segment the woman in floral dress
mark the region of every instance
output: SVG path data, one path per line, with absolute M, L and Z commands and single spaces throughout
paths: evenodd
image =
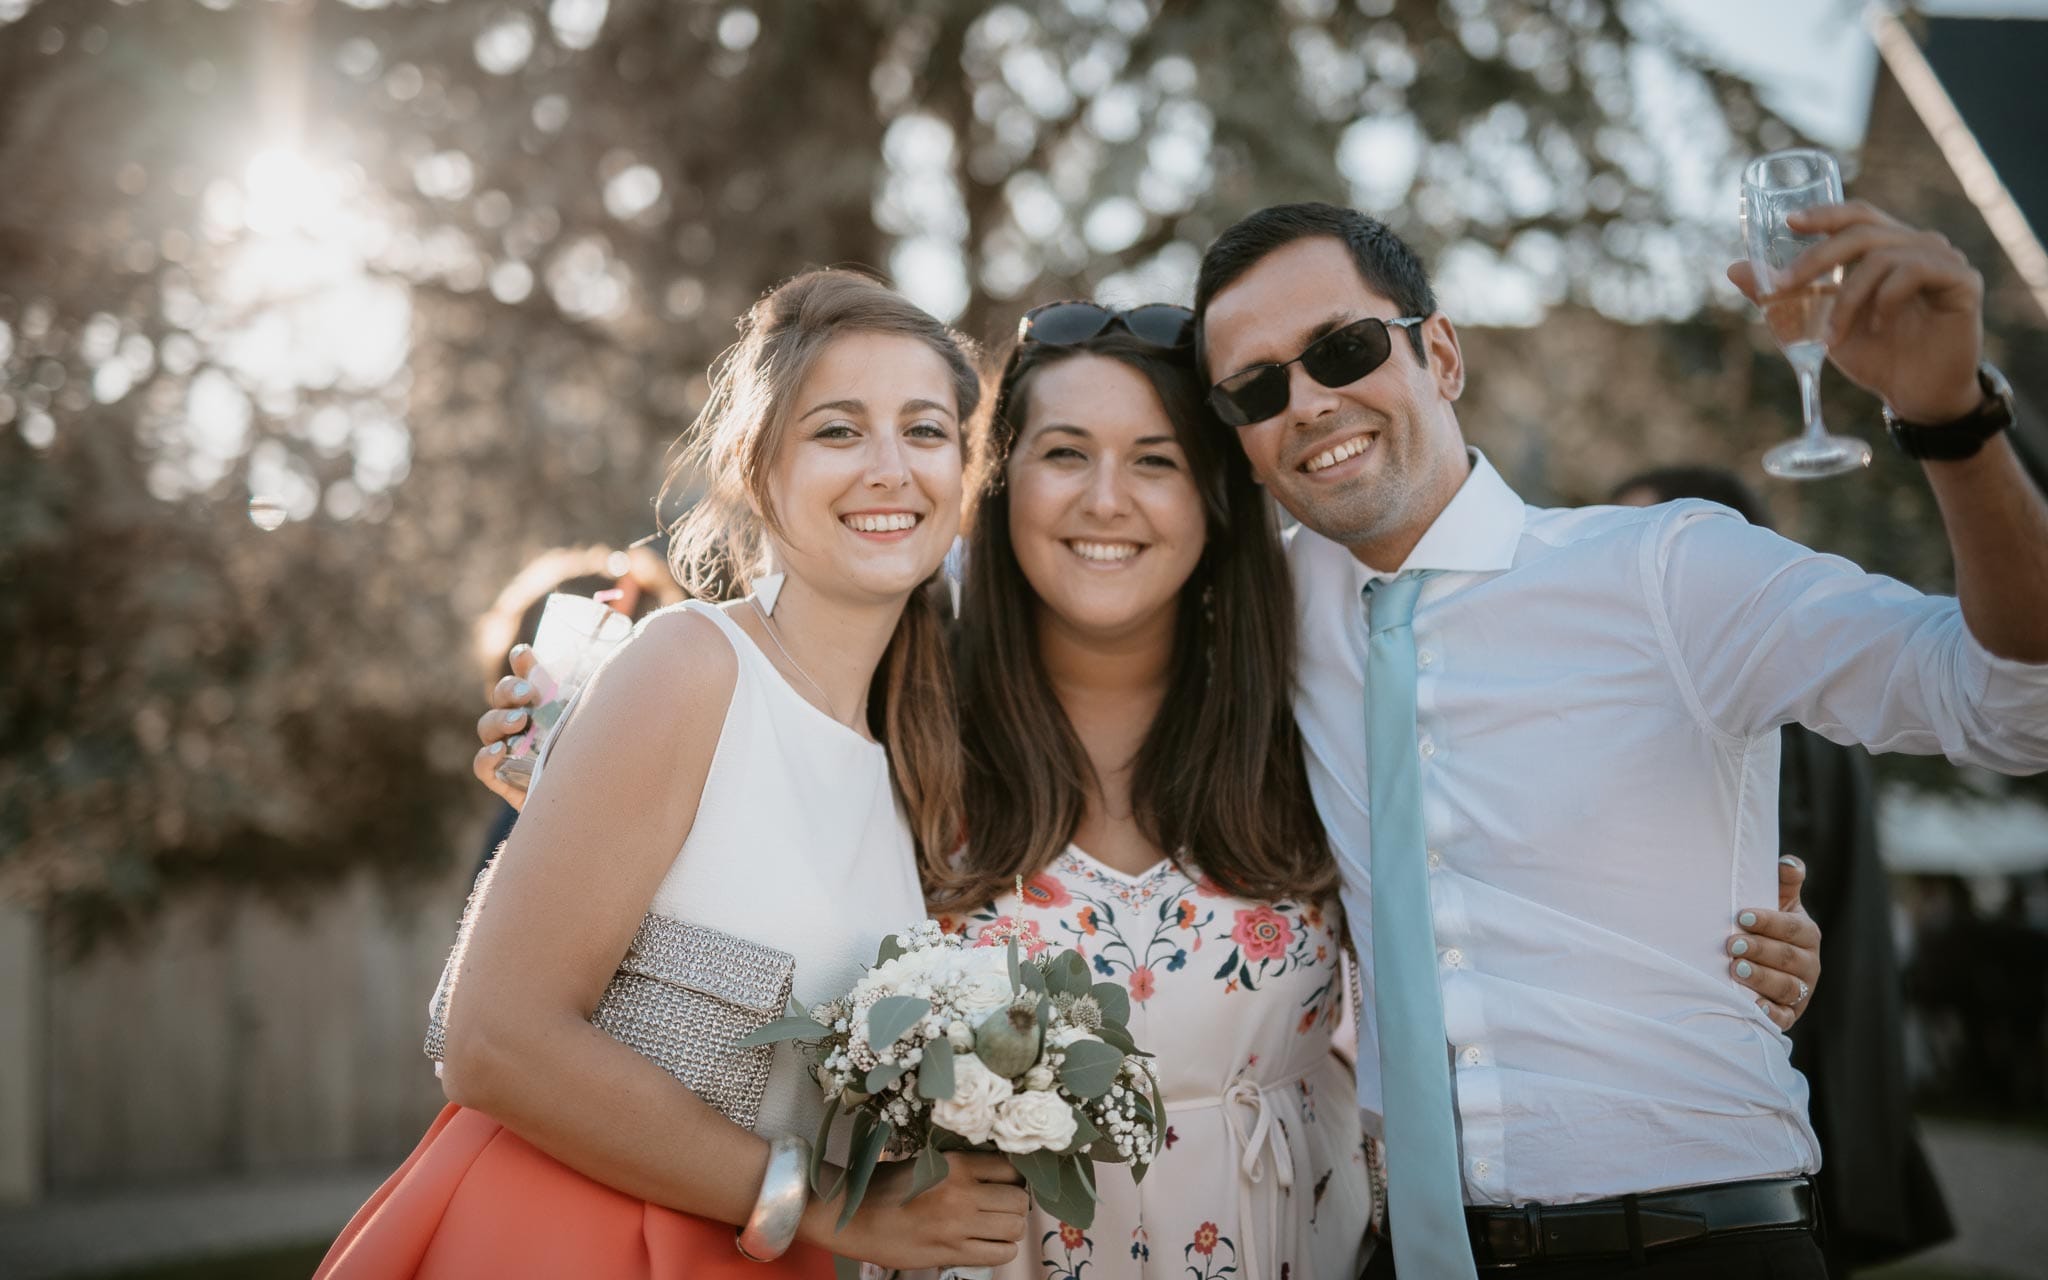
M 1350 1070 L 1332 1051 L 1332 1033 L 1345 1002 L 1335 873 L 1307 789 L 1291 708 L 1293 618 L 1277 527 L 1235 444 L 1202 415 L 1185 309 L 1155 306 L 1118 314 L 1087 304 L 1055 304 L 1027 315 L 994 394 L 991 464 L 973 531 L 958 644 L 969 836 L 951 882 L 927 887 L 934 912 L 972 937 L 994 923 L 1015 924 L 1026 947 L 1071 946 L 1130 994 L 1132 1036 L 1155 1057 L 1166 1108 L 1166 1150 L 1140 1185 L 1123 1168 L 1099 1167 L 1097 1216 L 1085 1231 L 1035 1210 L 1020 1257 L 998 1274 L 1009 1280 L 1354 1278 L 1369 1255 L 1367 1225 L 1374 1199 Z
M 1097 1169 L 1101 1200 L 1092 1226 L 1084 1231 L 1035 1214 L 1020 1259 L 1001 1275 L 1046 1278 L 1152 1276 L 1352 1277 L 1362 1263 L 1372 1196 L 1350 1069 L 1332 1053 L 1331 1033 L 1345 997 L 1338 964 L 1342 922 L 1317 905 L 1239 899 L 1166 859 L 1139 875 L 1122 874 L 1075 846 L 998 903 L 953 921 L 972 932 L 998 920 L 1017 922 L 1028 945 L 1073 946 L 1086 955 L 1099 976 L 1125 985 L 1132 999 L 1131 1033 L 1154 1054 L 1167 1110 L 1166 1152 L 1140 1186 L 1117 1169 Z

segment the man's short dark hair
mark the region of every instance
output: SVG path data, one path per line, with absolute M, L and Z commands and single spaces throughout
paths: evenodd
M 1196 285 L 1197 349 L 1205 380 L 1208 376 L 1203 325 L 1211 301 L 1269 254 L 1296 241 L 1313 237 L 1332 237 L 1346 246 L 1365 286 L 1391 300 L 1401 315 L 1429 316 L 1436 311 L 1436 302 L 1427 272 L 1413 248 L 1383 222 L 1357 210 L 1317 201 L 1268 206 L 1239 220 L 1217 238 L 1202 258 Z M 1406 330 L 1419 360 L 1427 361 L 1420 325 Z

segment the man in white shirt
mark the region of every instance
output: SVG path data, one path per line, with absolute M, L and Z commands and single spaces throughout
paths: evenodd
M 1924 460 L 1954 548 L 1960 600 L 1927 596 L 1761 530 L 1708 503 L 1550 511 L 1525 505 L 1462 437 L 1454 409 L 1465 379 L 1458 339 L 1413 251 L 1373 218 L 1327 205 L 1278 206 L 1228 229 L 1205 257 L 1196 289 L 1200 353 L 1215 409 L 1236 431 L 1260 480 L 1305 527 L 1291 546 L 1303 628 L 1299 721 L 1318 804 L 1345 872 L 1345 904 L 1366 970 L 1358 1081 L 1369 1123 L 1382 1124 L 1382 1068 L 1402 1047 L 1378 1036 L 1394 969 L 1373 951 L 1373 795 L 1400 784 L 1369 768 L 1367 687 L 1374 590 L 1425 570 L 1400 661 L 1412 665 L 1414 847 L 1379 854 L 1421 860 L 1416 901 L 1434 933 L 1434 978 L 1455 1134 L 1441 1158 L 1480 1270 L 1518 1274 L 1824 1275 L 1805 1178 L 1821 1161 L 1786 1039 L 1729 974 L 1725 930 L 1742 904 L 1775 901 L 1779 727 L 1797 721 L 1838 742 L 1933 754 L 2014 774 L 2048 767 L 2048 513 L 2005 437 L 2010 394 L 1981 358 L 1981 279 L 1946 242 L 1856 203 L 1813 213 L 1801 229 L 1828 237 L 1803 260 L 1803 280 L 1845 265 L 1830 355 L 1841 372 L 1885 401 L 1899 445 Z M 1401 1233 L 1446 1220 L 1409 1208 L 1445 1191 L 1404 1190 L 1402 1145 L 1390 1134 L 1393 1247 L 1414 1280 L 1458 1273 Z M 1385 1248 L 1370 1275 L 1394 1274 Z M 1746 265 L 1729 274 L 1754 297 Z

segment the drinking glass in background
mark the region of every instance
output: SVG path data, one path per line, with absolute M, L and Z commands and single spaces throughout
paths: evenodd
M 530 786 L 537 756 L 577 690 L 589 679 L 606 655 L 632 632 L 633 620 L 601 599 L 557 593 L 548 595 L 532 642 L 535 664 L 527 676 L 540 698 L 525 729 L 507 742 L 506 757 L 495 767 L 500 780 L 521 787 Z
M 1864 468 L 1871 460 L 1870 446 L 1863 440 L 1829 434 L 1822 421 L 1818 380 L 1827 352 L 1826 335 L 1844 272 L 1840 267 L 1805 285 L 1782 293 L 1777 284 L 1797 257 L 1825 237 L 1793 232 L 1785 221 L 1791 213 L 1843 202 L 1840 170 L 1832 154 L 1815 149 L 1793 149 L 1769 153 L 1751 162 L 1742 173 L 1741 220 L 1747 253 L 1768 328 L 1799 379 L 1804 427 L 1801 436 L 1770 449 L 1762 463 L 1770 475 L 1791 479 L 1815 479 Z

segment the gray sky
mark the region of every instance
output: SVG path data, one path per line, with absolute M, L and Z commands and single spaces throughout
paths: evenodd
M 1850 150 L 1861 142 L 1877 59 L 1875 49 L 1863 28 L 1861 0 L 1663 0 L 1663 9 L 1703 40 L 1725 66 L 1764 86 L 1768 105 L 1821 141 Z M 1931 14 L 2048 18 L 2048 0 L 1922 0 L 1918 7 Z

